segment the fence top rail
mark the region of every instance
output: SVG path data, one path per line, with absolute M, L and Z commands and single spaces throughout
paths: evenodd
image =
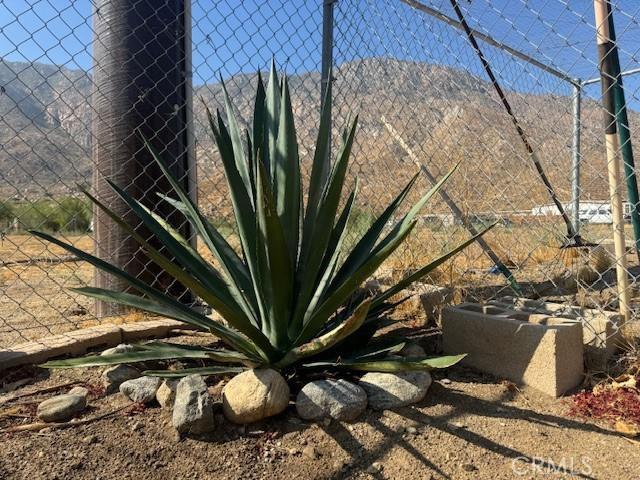
M 543 63 L 536 59 L 518 50 L 503 43 L 484 33 L 474 29 L 470 29 L 474 36 L 491 45 L 507 52 L 517 58 L 537 67 L 550 74 L 575 86 L 580 86 L 580 81 L 561 71 Z M 437 19 L 459 30 L 463 30 L 462 23 L 455 19 L 450 17 L 443 13 L 416 0 L 399 0 L 403 3 L 411 7 Z
M 620 73 L 621 76 L 625 76 L 632 75 L 640 73 L 640 68 L 634 68 L 636 69 L 632 69 L 624 71 Z M 589 79 L 582 82 L 581 85 L 584 86 L 593 84 L 597 83 L 601 81 L 601 77 L 597 77 L 595 78 Z

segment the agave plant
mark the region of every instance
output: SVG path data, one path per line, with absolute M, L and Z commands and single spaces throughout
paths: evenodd
M 328 164 L 330 137 L 331 85 L 327 90 L 305 197 L 288 80 L 279 79 L 273 64 L 266 89 L 259 76 L 251 131 L 241 132 L 228 91 L 224 88 L 227 124 L 218 110 L 215 116 L 207 109 L 209 123 L 223 164 L 234 211 L 239 248 L 235 249 L 197 208 L 147 139 L 145 143 L 175 191 L 174 197 L 159 195 L 187 218 L 200 240 L 214 256 L 215 263 L 208 262 L 175 228 L 111 181 L 110 186 L 164 246 L 163 253 L 89 192 L 84 192 L 92 202 L 137 240 L 147 256 L 213 309 L 220 317 L 206 316 L 114 266 L 45 233 L 32 233 L 61 247 L 98 268 L 126 281 L 138 294 L 87 287 L 72 289 L 80 294 L 175 319 L 217 336 L 228 348 L 198 347 L 157 342 L 142 344 L 133 352 L 49 362 L 46 367 L 90 366 L 172 359 L 206 359 L 207 367 L 146 372 L 157 375 L 230 372 L 249 367 L 295 368 L 306 367 L 385 371 L 440 368 L 452 365 L 462 357 L 404 358 L 394 355 L 403 346 L 403 342 L 370 341 L 385 322 L 385 314 L 398 304 L 398 294 L 478 238 L 472 238 L 380 293 L 363 295 L 360 287 L 405 240 L 416 225 L 416 215 L 456 169 L 450 171 L 391 227 L 387 228 L 418 178 L 417 173 L 350 249 L 345 246 L 358 189 L 357 179 L 345 199 L 343 191 L 357 124 L 357 116 L 344 132 L 334 161 Z

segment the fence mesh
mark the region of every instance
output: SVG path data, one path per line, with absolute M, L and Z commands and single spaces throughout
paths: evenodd
M 362 186 L 353 237 L 379 212 L 417 171 L 422 171 L 415 196 L 431 187 L 429 176 L 440 177 L 460 161 L 460 167 L 445 188 L 448 198 L 436 197 L 424 211 L 413 237 L 377 276 L 394 278 L 437 256 L 469 235 L 469 230 L 497 221 L 500 225 L 486 236 L 487 245 L 519 281 L 523 294 L 611 311 L 618 307 L 614 262 L 601 94 L 599 77 L 592 3 L 551 0 L 539 5 L 525 1 L 487 0 L 459 1 L 459 5 L 504 93 L 564 206 L 571 206 L 574 150 L 574 95 L 580 91 L 580 229 L 584 238 L 601 246 L 585 254 L 559 248 L 567 233 L 507 112 L 462 29 L 449 0 L 341 0 L 333 2 L 334 138 L 338 141 L 341 128 L 357 113 L 360 125 L 350 175 L 359 177 Z M 95 74 L 100 65 L 94 19 L 103 3 L 86 0 L 59 2 L 20 0 L 0 3 L 0 276 L 0 347 L 99 322 L 92 302 L 67 290 L 93 282 L 93 268 L 32 237 L 28 229 L 52 231 L 86 250 L 94 249 L 93 215 L 79 188 L 92 186 L 94 136 L 91 125 L 96 119 Z M 249 122 L 258 70 L 265 72 L 272 58 L 290 77 L 303 169 L 310 163 L 320 110 L 323 2 L 307 0 L 260 2 L 191 0 L 192 106 L 198 198 L 204 213 L 231 236 L 233 229 L 232 212 L 217 151 L 209 135 L 203 103 L 215 108 L 222 105 L 222 78 L 243 120 Z M 492 259 L 476 244 L 430 276 L 429 282 L 455 289 L 455 299 L 485 299 L 514 294 Z M 640 7 L 630 0 L 613 4 L 622 71 L 637 68 L 640 42 Z M 632 141 L 639 130 L 640 75 L 628 74 L 624 79 Z M 627 256 L 632 292 L 637 292 L 638 259 L 632 250 Z M 634 243 L 631 225 L 625 226 L 629 246 Z M 625 179 L 617 186 L 626 198 Z M 136 179 L 119 172 L 125 182 Z M 132 9 L 145 2 L 131 0 Z

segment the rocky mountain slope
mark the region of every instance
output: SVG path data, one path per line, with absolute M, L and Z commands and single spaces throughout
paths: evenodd
M 435 174 L 443 173 L 458 161 L 462 161 L 459 172 L 448 187 L 450 193 L 468 211 L 505 211 L 527 209 L 548 200 L 510 120 L 487 83 L 462 70 L 443 66 L 377 58 L 347 63 L 335 69 L 335 127 L 344 127 L 347 117 L 360 114 L 360 126 L 351 174 L 361 176 L 364 201 L 378 205 L 391 197 L 418 168 L 384 126 L 383 117 L 403 138 L 419 159 Z M 87 183 L 90 178 L 91 78 L 87 72 L 49 65 L 0 61 L 0 192 L 3 197 L 36 197 L 74 192 L 76 183 Z M 540 95 L 510 91 L 508 95 L 560 196 L 566 199 L 570 196 L 571 134 L 571 100 L 568 96 Z M 585 198 L 607 198 L 606 167 L 601 137 L 601 115 L 597 102 L 586 100 L 583 107 L 583 186 Z M 290 77 L 303 162 L 309 162 L 317 128 L 319 104 L 319 73 L 314 72 Z M 222 208 L 226 196 L 216 152 L 205 127 L 205 113 L 201 102 L 194 101 L 194 113 L 201 197 Z M 249 119 L 257 74 L 240 74 L 227 80 L 227 85 L 242 117 Z M 195 88 L 195 95 L 213 107 L 222 105 L 221 85 L 212 83 Z M 638 115 L 634 111 L 631 116 L 632 130 L 638 123 Z

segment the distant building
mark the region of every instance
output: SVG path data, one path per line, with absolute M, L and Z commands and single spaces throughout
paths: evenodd
M 611 206 L 609 201 L 588 200 L 580 202 L 579 213 L 579 217 L 582 222 L 589 223 L 612 223 L 612 219 Z M 530 215 L 537 216 L 558 216 L 561 214 L 555 204 L 547 204 L 533 207 Z M 623 212 L 625 219 L 629 217 L 631 208 L 630 203 L 625 201 L 623 204 Z M 573 204 L 564 203 L 563 207 L 568 215 L 573 217 Z

